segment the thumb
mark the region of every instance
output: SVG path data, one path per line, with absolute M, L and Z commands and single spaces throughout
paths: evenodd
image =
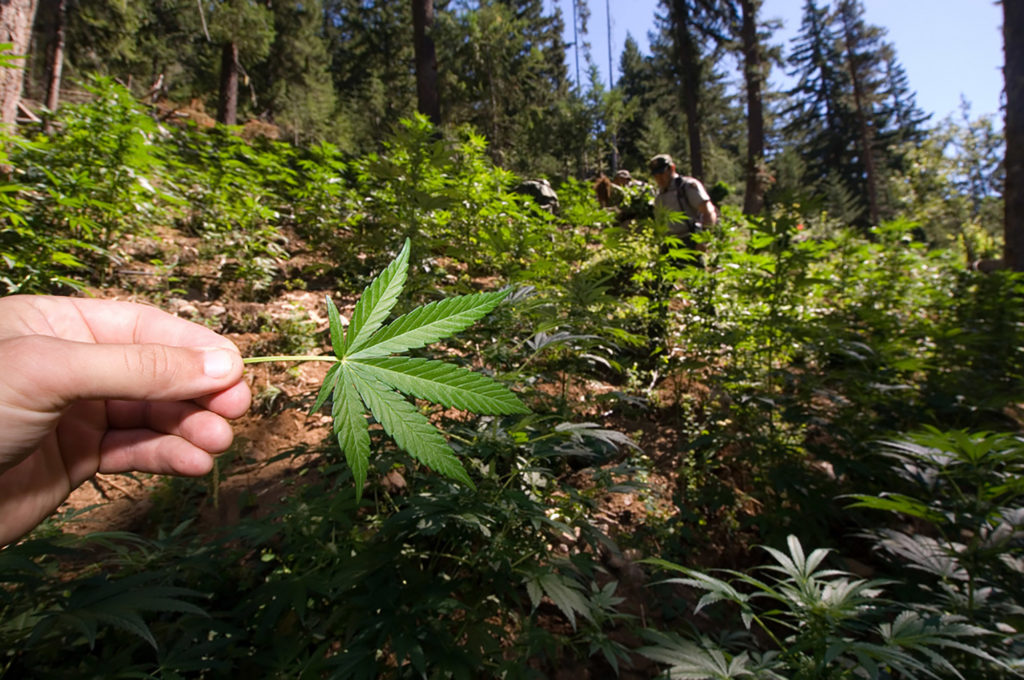
M 0 363 L 14 368 L 15 375 L 0 376 L 0 382 L 9 382 L 28 408 L 56 411 L 79 399 L 107 399 L 149 401 L 176 401 L 193 399 L 218 392 L 232 386 L 240 380 L 243 369 L 242 358 L 233 346 L 200 348 L 150 344 L 100 344 L 76 342 L 45 336 L 25 336 L 0 342 L 0 356 L 12 359 Z

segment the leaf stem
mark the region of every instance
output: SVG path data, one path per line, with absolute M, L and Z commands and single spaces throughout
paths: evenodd
M 251 357 L 243 358 L 243 364 L 251 364 L 271 362 L 293 362 L 320 361 L 337 362 L 338 360 L 335 356 L 329 355 L 276 355 L 274 356 L 269 356 Z

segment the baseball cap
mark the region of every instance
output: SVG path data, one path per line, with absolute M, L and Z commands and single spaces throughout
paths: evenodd
M 621 169 L 616 172 L 615 177 L 617 179 L 623 179 L 628 180 L 632 179 L 631 175 L 629 171 L 625 169 Z
M 650 159 L 649 164 L 649 169 L 652 174 L 659 174 L 667 170 L 675 164 L 671 156 L 667 154 L 659 154 Z

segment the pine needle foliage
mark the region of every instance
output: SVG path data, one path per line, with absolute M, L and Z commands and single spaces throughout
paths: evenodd
M 459 332 L 492 311 L 508 294 L 508 290 L 472 294 L 445 299 L 424 305 L 384 325 L 402 290 L 407 276 L 410 246 L 408 238 L 398 256 L 366 288 L 357 303 L 346 332 L 339 311 L 331 299 L 327 298 L 331 343 L 337 363 L 330 368 L 311 411 L 316 413 L 330 398 L 334 433 L 351 469 L 359 496 L 369 468 L 370 440 L 367 410 L 401 448 L 432 470 L 473 487 L 472 481 L 441 433 L 403 394 L 483 415 L 501 415 L 530 412 L 510 390 L 487 376 L 438 360 L 394 356 L 411 349 L 420 348 Z

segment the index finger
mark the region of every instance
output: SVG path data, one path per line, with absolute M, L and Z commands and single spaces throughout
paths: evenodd
M 172 315 L 157 308 L 142 304 L 119 301 L 51 296 L 12 296 L 1 300 L 5 309 L 13 310 L 13 320 L 10 313 L 3 319 L 5 325 L 14 326 L 8 329 L 0 328 L 0 338 L 6 334 L 30 334 L 47 335 L 69 340 L 107 344 L 160 344 L 184 347 L 221 347 L 238 352 L 237 347 L 230 340 L 206 327 Z
M 203 325 L 172 315 L 157 308 L 142 304 L 101 300 L 72 298 L 73 302 L 95 338 L 99 343 L 156 343 L 177 346 L 204 347 L 223 347 L 238 351 L 233 342 Z

